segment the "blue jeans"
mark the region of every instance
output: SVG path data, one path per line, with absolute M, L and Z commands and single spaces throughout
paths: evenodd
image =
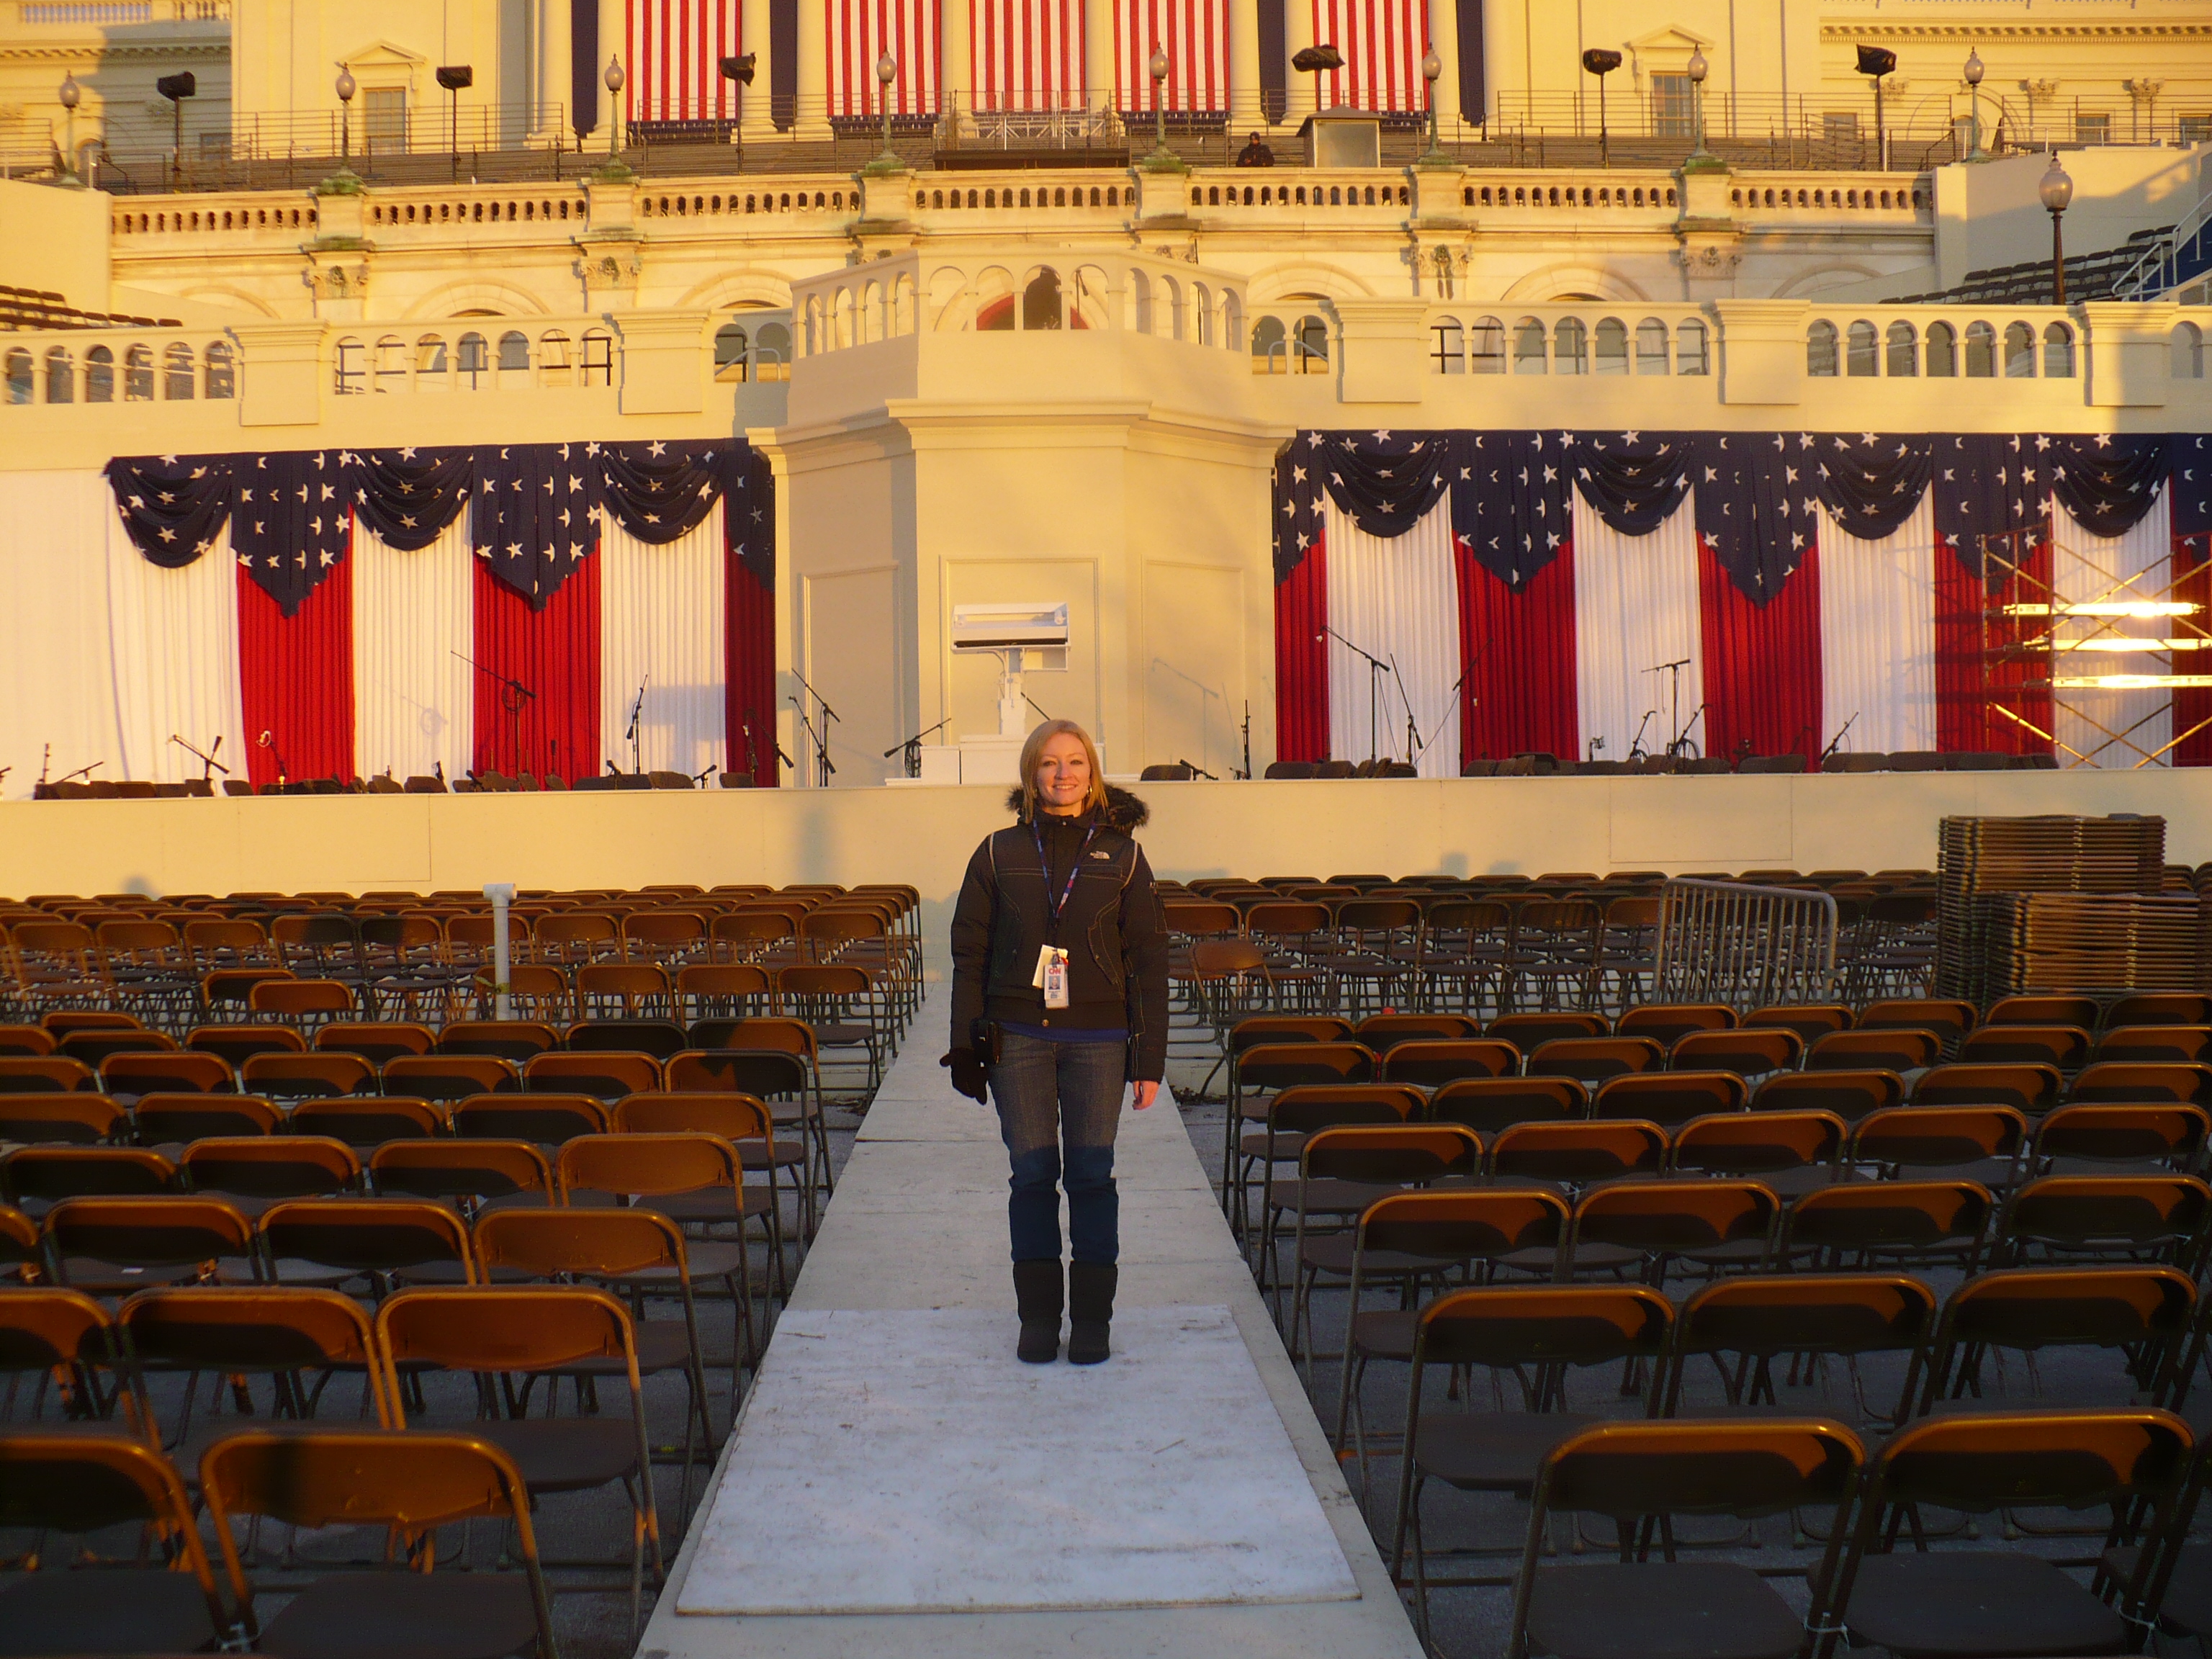
M 1066 1193 L 1072 1257 L 1076 1262 L 1113 1264 L 1118 1257 L 1118 1196 L 1113 1176 L 1114 1140 L 1126 1084 L 1126 1046 L 1122 1041 L 1056 1042 L 1006 1031 L 1002 1035 L 1000 1062 L 990 1068 L 988 1080 L 1012 1164 L 1008 1215 L 1013 1261 L 1060 1260 L 1059 1188 Z

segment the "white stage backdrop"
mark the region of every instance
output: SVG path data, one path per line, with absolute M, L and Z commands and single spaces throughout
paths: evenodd
M 1407 752 L 1407 702 L 1420 736 L 1419 775 L 1441 778 L 1457 776 L 1460 764 L 1460 702 L 1453 690 L 1461 674 L 1461 647 L 1455 555 L 1449 502 L 1440 503 L 1409 533 L 1389 540 L 1367 535 L 1331 502 L 1327 507 L 1328 616 L 1332 628 L 1398 672 L 1376 676 L 1366 661 L 1336 639 L 1329 641 L 1330 753 L 1338 759 L 1364 760 L 1379 734 L 1380 754 L 1402 759 Z
M 1581 752 L 1561 762 L 1592 759 L 1591 740 L 1601 738 L 1595 759 L 1626 760 L 1640 725 L 1646 753 L 1662 754 L 1674 732 L 1674 673 L 1651 671 L 1653 665 L 1687 659 L 1680 673 L 1680 719 L 1701 754 L 1708 747 L 1704 720 L 1692 719 L 1704 700 L 1698 545 L 1692 495 L 1649 537 L 1629 538 L 1610 528 L 1577 494 L 1572 503 L 1577 640 L 1576 647 Z
M 694 775 L 722 763 L 726 728 L 724 507 L 719 502 L 698 526 L 674 543 L 657 546 L 638 542 L 607 514 L 601 538 L 601 661 L 603 747 L 628 768 L 631 754 L 623 738 L 641 681 L 644 684 L 639 756 L 643 770 L 675 770 Z
M 1936 750 L 1939 747 L 1935 665 L 1934 530 L 1932 495 L 1924 494 L 1917 508 L 1891 536 L 1872 541 L 1851 536 L 1825 516 L 1818 534 L 1825 729 L 1819 739 L 1823 748 L 1850 722 L 1842 748 L 1858 752 Z
M 2170 501 L 2164 493 L 2135 527 L 2119 538 L 2100 538 L 2087 532 L 2054 499 L 2051 508 L 2057 544 L 2052 554 L 2053 584 L 2063 603 L 2165 599 L 2171 579 Z M 2172 738 L 2172 693 L 2160 689 L 2138 690 L 2061 690 L 2053 691 L 2054 732 L 2061 764 L 2074 764 L 2069 749 L 2096 766 L 2131 768 L 2156 755 L 2155 765 L 2171 765 L 2171 756 L 2163 752 Z M 2205 653 L 2147 653 L 2081 651 L 2057 653 L 2059 674 L 2202 672 L 2194 659 Z M 2161 637 L 2176 630 L 2163 619 L 2118 621 L 2111 633 Z M 2087 633 L 2078 625 L 2069 632 Z
M 164 569 L 143 557 L 111 510 L 101 514 L 117 719 L 116 750 L 99 776 L 168 783 L 201 776 L 203 765 L 170 738 L 179 735 L 205 750 L 221 736 L 223 758 L 236 775 L 245 775 L 243 720 L 238 667 L 238 567 L 226 528 L 210 554 L 179 569 Z
M 0 765 L 8 768 L 0 794 L 26 797 L 38 781 L 50 746 L 52 773 L 56 777 L 95 761 L 104 762 L 94 777 L 122 777 L 118 763 L 115 679 L 104 542 L 110 532 L 127 546 L 106 480 L 95 471 L 0 472 L 0 617 L 5 617 L 7 648 L 0 651 Z
M 440 765 L 449 780 L 465 775 L 472 763 L 474 671 L 464 659 L 471 653 L 473 581 L 468 514 L 463 513 L 432 545 L 414 553 L 395 550 L 357 520 L 351 556 L 331 580 L 353 580 L 356 765 L 364 776 L 388 771 L 397 779 L 430 775 Z

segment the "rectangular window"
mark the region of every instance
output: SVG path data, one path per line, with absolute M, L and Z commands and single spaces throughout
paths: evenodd
M 376 149 L 404 150 L 407 141 L 406 89 L 403 88 L 374 88 L 364 92 L 362 134 L 365 143 Z
M 2077 143 L 2102 145 L 2111 142 L 2111 118 L 2109 114 L 2077 112 L 2075 119 L 2075 139 Z
M 1856 112 L 1828 111 L 1822 114 L 1823 137 L 1830 143 L 1855 143 L 1859 137 L 1859 117 Z
M 2194 143 L 2212 142 L 2212 115 L 2184 115 L 2178 119 L 2178 136 L 2183 143 Z
M 1652 130 L 1656 136 L 1685 137 L 1694 136 L 1694 90 L 1687 74 L 1655 74 L 1651 78 Z

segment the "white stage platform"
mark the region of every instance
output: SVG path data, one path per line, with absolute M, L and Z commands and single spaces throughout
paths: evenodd
M 947 994 L 937 988 L 869 1115 L 743 1417 L 641 1644 L 641 1659 L 981 1659 L 1035 1655 L 1161 1659 L 1418 1659 L 1420 1647 L 1221 1215 L 1172 1103 L 1122 1116 L 1118 1146 L 1123 1251 L 1115 1358 L 1096 1369 L 1018 1364 L 1005 1225 L 1006 1161 L 991 1112 L 955 1095 L 937 1064 Z

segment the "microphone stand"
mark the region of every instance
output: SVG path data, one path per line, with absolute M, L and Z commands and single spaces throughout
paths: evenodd
M 182 747 L 204 763 L 204 781 L 211 783 L 213 771 L 221 770 L 228 778 L 231 770 L 214 757 L 220 750 L 223 738 L 218 734 L 210 751 L 203 751 L 178 735 L 173 734 L 170 742 Z
M 1688 734 L 1711 707 L 1711 703 L 1702 703 L 1694 711 L 1678 735 L 1668 745 L 1668 753 L 1679 759 L 1688 750 L 1698 747 Z
M 1688 730 L 1680 719 L 1680 673 L 1692 659 L 1686 658 L 1648 667 L 1644 672 L 1670 672 L 1670 724 L 1675 732 L 1665 751 L 1670 757 L 1679 758 L 1681 744 Z
M 828 787 L 830 777 L 836 769 L 829 758 L 827 745 L 828 724 L 833 721 L 842 724 L 842 720 L 818 691 L 795 668 L 791 671 L 793 678 L 816 702 L 823 717 L 818 736 L 811 723 L 807 722 L 804 708 L 800 708 L 802 723 L 815 740 L 819 772 L 819 787 Z M 798 699 L 790 699 L 797 706 Z
M 921 750 L 925 739 L 940 731 L 949 723 L 949 716 L 930 727 L 917 732 L 903 742 L 883 751 L 883 758 L 889 759 L 895 754 L 904 751 L 903 763 L 906 775 L 909 778 L 920 777 L 921 759 Z
M 1379 757 L 1379 679 L 1383 673 L 1394 672 L 1391 666 L 1347 639 L 1330 625 L 1324 623 L 1324 635 L 1334 639 L 1367 661 L 1370 667 L 1370 763 Z
M 1822 751 L 1816 765 L 1816 769 L 1828 758 L 1838 751 L 1841 742 L 1858 717 L 1858 711 L 1855 711 L 1833 738 Z
M 1641 738 L 1650 720 L 1656 716 L 1656 709 L 1648 710 L 1640 722 L 1632 743 L 1628 758 L 1632 762 L 1639 762 L 1646 757 L 1646 752 L 1641 748 Z
M 640 731 L 642 700 L 648 676 L 641 676 L 640 686 L 633 705 L 625 740 L 629 743 L 633 751 L 633 775 L 641 775 Z
M 1419 744 L 1419 727 L 1413 714 L 1401 672 L 1398 669 L 1394 651 L 1389 653 L 1392 673 L 1401 694 L 1401 706 L 1405 708 L 1407 722 L 1407 763 L 1414 764 Z
M 1417 766 L 1425 757 L 1426 750 L 1442 732 L 1443 726 L 1447 724 L 1458 695 L 1466 682 L 1472 665 L 1469 665 L 1454 683 L 1447 696 L 1445 710 L 1440 717 L 1437 726 L 1432 730 L 1427 738 L 1421 740 L 1412 763 Z M 1479 665 L 1481 653 L 1478 653 L 1476 661 Z
M 501 685 L 501 704 L 509 717 L 513 765 L 519 775 L 520 769 L 521 742 L 520 734 L 521 714 L 526 702 L 536 701 L 537 694 L 514 677 L 500 673 L 481 664 L 461 652 L 453 650 L 451 653 Z
M 1185 759 L 1179 762 L 1196 777 L 1202 777 L 1211 781 L 1219 781 L 1217 775 Z
M 1243 767 L 1236 775 L 1241 781 L 1250 781 L 1253 775 L 1250 750 L 1250 729 L 1251 720 L 1249 699 L 1243 702 L 1243 716 L 1242 726 Z

